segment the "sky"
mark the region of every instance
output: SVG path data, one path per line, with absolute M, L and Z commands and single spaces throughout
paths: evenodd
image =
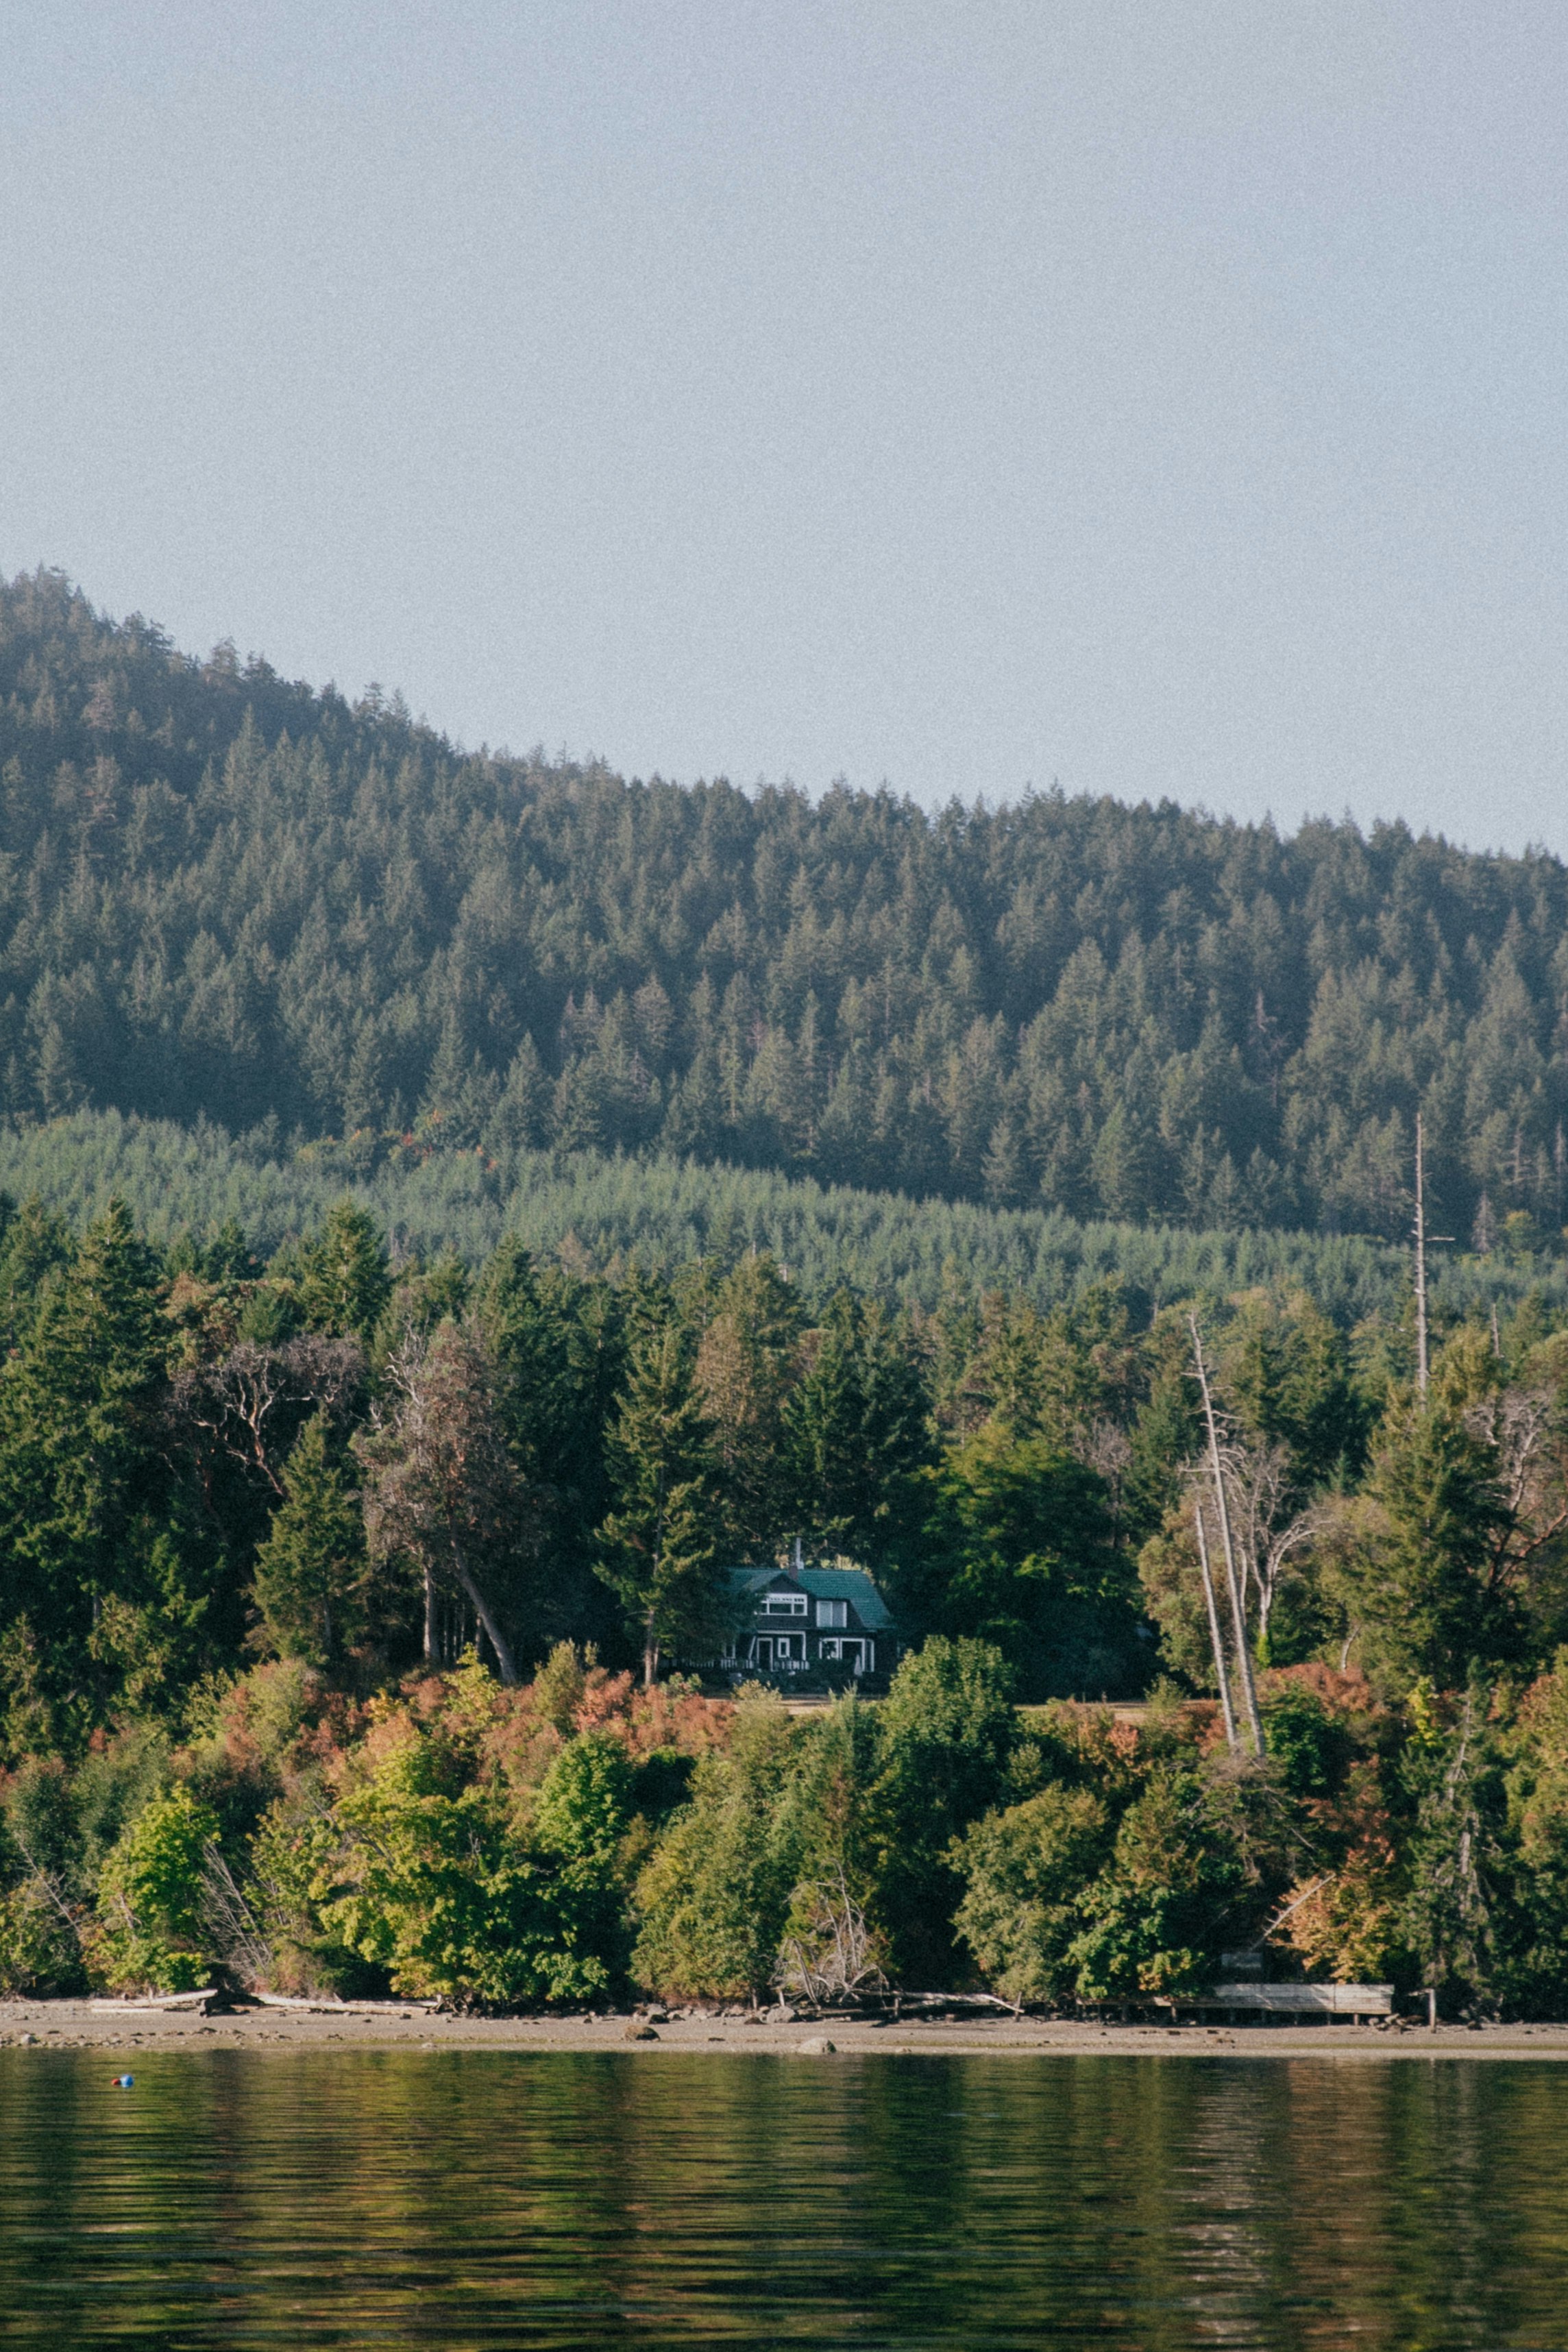
M 223 639 L 353 695 L 374 680 L 461 741 L 598 755 L 626 774 L 892 787 L 928 804 L 1048 789 L 1177 801 L 1293 827 L 1308 813 L 1403 819 L 1478 847 L 1568 849 L 1565 315 L 1568 305 L 1568 10 L 1530 0 L 7 0 L 0 99 L 0 569 L 60 566 L 106 611 L 145 613 L 195 651 Z

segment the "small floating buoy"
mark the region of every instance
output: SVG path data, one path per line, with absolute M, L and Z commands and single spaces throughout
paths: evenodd
M 134 2085 L 134 2076 L 129 2074 L 124 2074 L 111 2078 L 111 2087 L 128 2090 Z

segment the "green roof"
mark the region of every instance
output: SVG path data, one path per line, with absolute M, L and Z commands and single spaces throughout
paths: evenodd
M 731 1570 L 731 1585 L 737 1591 L 757 1594 L 782 1580 L 818 1599 L 839 1599 L 852 1603 L 860 1620 L 871 1632 L 891 1628 L 894 1621 L 868 1572 L 862 1570 L 811 1567 L 781 1569 L 776 1567 Z

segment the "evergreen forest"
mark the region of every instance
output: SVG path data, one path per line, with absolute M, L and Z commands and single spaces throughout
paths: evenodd
M 1568 1209 L 1568 874 L 1554 857 L 1470 855 L 1400 827 L 1310 822 L 1291 836 L 1178 810 L 1047 794 L 931 815 L 892 794 L 626 781 L 598 766 L 454 749 L 382 693 L 315 692 L 224 647 L 196 662 L 141 617 L 113 624 L 55 572 L 0 586 L 0 1075 L 10 1116 L 52 1119 L 84 1107 L 220 1128 L 236 1137 L 355 1139 L 366 1161 L 389 1150 L 651 1151 L 931 1199 L 1055 1210 L 1076 1219 L 1403 1235 L 1415 1117 L 1424 1115 L 1434 1224 L 1487 1253 L 1502 1238 L 1559 1244 Z
M 1568 2011 L 1568 875 L 1554 858 L 1472 856 L 1397 827 L 1276 829 L 1051 794 L 931 814 L 892 795 L 626 782 L 598 766 L 454 748 L 376 688 L 352 703 L 221 648 L 199 662 L 43 571 L 0 588 L 0 1991 L 236 1983 L 288 1991 L 415 1994 L 492 2009 L 658 1999 L 746 2004 L 964 1988 L 1052 2007 L 1154 1999 L 1211 1985 L 1227 1951 L 1263 1948 L 1271 1972 L 1434 1987 L 1450 2015 Z M 898 1626 L 896 1671 L 805 1714 L 721 1665 L 737 1624 L 732 1569 L 803 1555 L 868 1570 Z M 1417 1116 L 1434 1263 L 1422 1314 L 1408 1249 Z

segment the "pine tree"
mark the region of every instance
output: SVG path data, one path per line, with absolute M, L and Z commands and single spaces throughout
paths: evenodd
M 537 1517 L 541 1554 L 552 1562 L 548 1585 L 540 1591 L 541 1632 L 554 1639 L 613 1638 L 617 1629 L 612 1596 L 595 1571 L 597 1528 L 610 1505 L 605 1458 L 606 1433 L 626 1370 L 625 1291 L 582 1281 L 559 1267 L 537 1270 L 521 1244 L 509 1238 L 491 1258 L 477 1297 L 476 1314 L 491 1367 L 496 1412 L 508 1449 Z
M 1026 1189 L 1024 1159 L 1013 1121 L 1005 1116 L 994 1125 L 981 1167 L 982 1184 L 986 1200 L 997 1207 L 1014 1206 L 1025 1198 Z
M 472 1149 L 496 1110 L 501 1091 L 500 1082 L 478 1054 L 466 1050 L 458 1019 L 450 1014 L 444 1025 L 418 1109 L 417 1131 L 445 1149 Z
M 785 1415 L 795 1526 L 801 1532 L 845 1549 L 871 1566 L 896 1556 L 919 1524 L 918 1479 L 931 1455 L 928 1398 L 910 1349 L 897 1343 L 880 1309 L 841 1291 L 832 1301 L 819 1335 L 815 1361 L 789 1399 Z
M 721 1509 L 709 1426 L 698 1394 L 688 1350 L 678 1329 L 669 1324 L 645 1336 L 634 1347 L 627 1381 L 608 1447 L 614 1507 L 600 1530 L 599 1572 L 622 1601 L 629 1629 L 641 1638 L 646 1685 L 657 1679 L 661 1653 L 672 1647 L 699 1659 L 715 1654 L 729 1626 L 728 1596 L 715 1562 Z
M 0 1374 L 0 1525 L 7 1528 L 12 1604 L 30 1570 L 42 1579 L 47 1612 L 69 1614 L 75 1589 L 100 1594 L 110 1588 L 121 1534 L 149 1486 L 163 1483 L 154 1398 L 172 1335 L 161 1314 L 156 1256 L 136 1235 L 123 1204 L 116 1200 L 84 1236 L 64 1276 L 47 1291 L 21 1350 Z
M 391 1280 L 384 1241 L 369 1213 L 345 1199 L 330 1211 L 320 1236 L 304 1251 L 299 1286 L 300 1304 L 308 1328 L 332 1337 L 369 1339 L 390 1297 Z
M 357 1500 L 334 1457 L 328 1416 L 318 1412 L 304 1425 L 290 1453 L 285 1474 L 285 1495 L 257 1556 L 253 1592 L 269 1642 L 279 1655 L 297 1657 L 320 1668 L 333 1665 L 363 1628 L 367 1568 L 363 1528 Z
M 362 1022 L 354 1041 L 341 1112 L 344 1137 L 362 1129 L 375 1129 L 383 1124 L 385 1108 L 383 1092 L 384 1049 L 374 1021 L 368 1018 Z
M 1516 1655 L 1520 1633 L 1517 1597 L 1501 1574 L 1511 1516 L 1500 1486 L 1496 1452 L 1446 1400 L 1402 1403 L 1391 1411 L 1375 1451 L 1367 1495 L 1375 1513 L 1370 1540 L 1352 1559 L 1346 1576 L 1354 1612 L 1365 1629 L 1373 1661 L 1401 1687 L 1425 1675 L 1447 1690 L 1465 1684 L 1477 1661 L 1494 1665 Z
M 161 1410 L 163 1373 L 174 1334 L 163 1314 L 157 1256 L 135 1234 L 123 1205 L 116 1201 L 85 1234 L 69 1265 L 47 1285 L 19 1352 L 0 1371 L 0 1626 L 33 1694 L 26 1703 L 41 1723 L 57 1699 L 82 1733 L 110 1709 L 165 1683 L 176 1659 L 186 1671 L 195 1665 L 189 1636 L 204 1613 L 214 1565 L 178 1504 Z
M 720 1291 L 715 1313 L 703 1335 L 697 1359 L 697 1380 L 714 1428 L 715 1448 L 722 1478 L 730 1534 L 749 1556 L 768 1557 L 784 1538 L 788 1512 L 788 1485 L 783 1414 L 793 1377 L 802 1317 L 798 1296 L 783 1278 L 771 1254 L 744 1256 Z
M 532 1036 L 526 1033 L 510 1065 L 504 1086 L 485 1129 L 483 1142 L 490 1152 L 540 1148 L 548 1140 L 551 1087 Z

